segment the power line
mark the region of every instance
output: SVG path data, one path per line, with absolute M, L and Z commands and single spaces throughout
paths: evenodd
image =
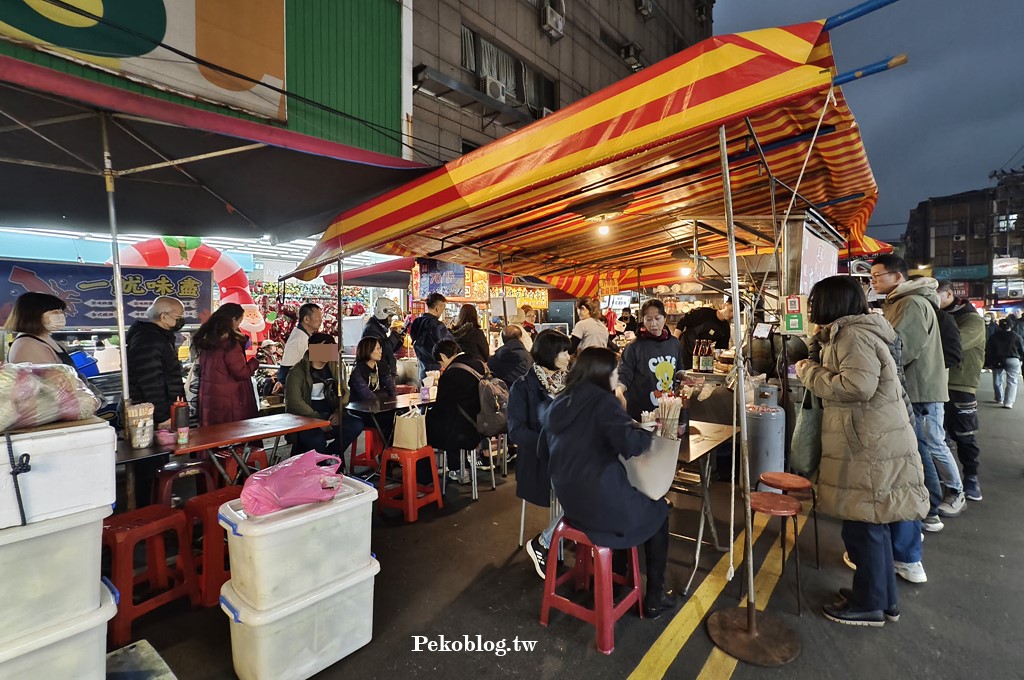
M 1005 168 L 1011 164 L 1011 163 L 1024 148 L 1024 144 L 1022 144 L 1012 156 L 1000 167 Z

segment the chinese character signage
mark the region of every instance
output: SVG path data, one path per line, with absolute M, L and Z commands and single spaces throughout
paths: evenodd
M 618 294 L 620 290 L 619 283 L 617 279 L 610 276 L 606 277 L 602 275 L 598 282 L 598 295 L 601 297 L 609 296 Z
M 418 260 L 420 275 L 420 297 L 424 299 L 434 293 L 439 293 L 447 298 L 466 298 L 466 271 L 463 265 L 455 264 L 427 259 Z
M 67 328 L 113 328 L 117 325 L 115 300 L 111 266 L 103 265 L 0 259 L 0 318 L 6 319 L 18 296 L 29 291 L 56 295 L 67 303 Z M 182 268 L 157 268 L 123 267 L 122 276 L 125 321 L 126 326 L 143 317 L 154 299 L 163 295 L 175 297 L 184 304 L 186 324 L 198 324 L 208 316 L 212 308 L 213 281 L 211 271 Z
M 989 275 L 989 265 L 971 265 L 967 266 L 934 267 L 932 270 L 932 278 L 953 280 L 951 279 L 967 280 L 986 279 Z
M 221 103 L 275 119 L 285 120 L 285 96 L 263 85 L 285 89 L 285 9 L 283 0 L 135 0 L 72 2 L 80 11 L 61 7 L 62 3 L 16 1 L 0 3 L 0 35 L 98 70 L 106 71 L 199 99 Z M 195 55 L 196 60 L 184 59 L 158 43 Z M 213 69 L 204 64 L 215 64 L 224 70 Z
M 510 298 L 514 298 L 519 308 L 528 305 L 535 309 L 548 309 L 548 290 L 544 288 L 533 288 L 522 286 L 507 285 L 503 288 L 499 285 L 490 287 L 490 298 L 501 298 L 504 289 L 504 296 Z

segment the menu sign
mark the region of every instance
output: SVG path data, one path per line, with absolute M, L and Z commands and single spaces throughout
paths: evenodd
M 507 285 L 503 288 L 500 286 L 490 286 L 490 298 L 497 298 L 506 297 L 515 299 L 519 308 L 528 305 L 535 309 L 548 309 L 548 290 L 544 288 L 533 288 L 522 286 L 515 286 Z

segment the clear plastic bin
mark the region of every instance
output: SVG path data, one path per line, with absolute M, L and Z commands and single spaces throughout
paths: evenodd
M 0 621 L 0 644 L 35 630 L 82 615 L 99 607 L 100 602 L 96 585 L 100 580 L 102 520 L 111 514 L 111 506 L 106 506 L 41 522 L 0 530 L 0 601 L 3 611 Z
M 227 530 L 231 576 L 234 592 L 249 606 L 259 610 L 271 609 L 363 569 L 371 561 L 370 544 L 372 505 L 378 494 L 373 487 L 357 479 L 345 478 L 337 496 L 329 502 L 308 504 L 257 517 L 249 517 L 242 508 L 241 499 L 221 505 L 218 518 L 221 526 Z
M 374 579 L 380 568 L 379 563 L 372 559 L 359 571 L 273 609 L 257 610 L 245 604 L 233 588 L 233 580 L 222 586 L 220 602 L 222 610 L 231 618 L 230 629 L 234 669 L 240 680 L 302 680 L 312 676 L 369 643 L 372 637 Z
M 98 597 L 99 603 L 96 608 L 70 620 L 56 621 L 46 628 L 29 633 L 0 645 L 0 679 L 15 679 L 105 680 L 106 676 L 106 643 L 107 623 L 116 613 L 116 595 L 106 587 L 92 580 L 90 587 Z

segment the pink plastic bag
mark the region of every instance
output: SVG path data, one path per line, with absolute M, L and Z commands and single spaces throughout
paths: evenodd
M 336 473 L 342 463 L 338 457 L 321 454 L 314 450 L 290 458 L 281 463 L 257 472 L 246 479 L 241 496 L 242 505 L 246 513 L 256 516 L 263 515 L 298 505 L 332 500 L 341 488 L 344 476 Z M 317 465 L 323 461 L 334 461 L 330 466 Z

